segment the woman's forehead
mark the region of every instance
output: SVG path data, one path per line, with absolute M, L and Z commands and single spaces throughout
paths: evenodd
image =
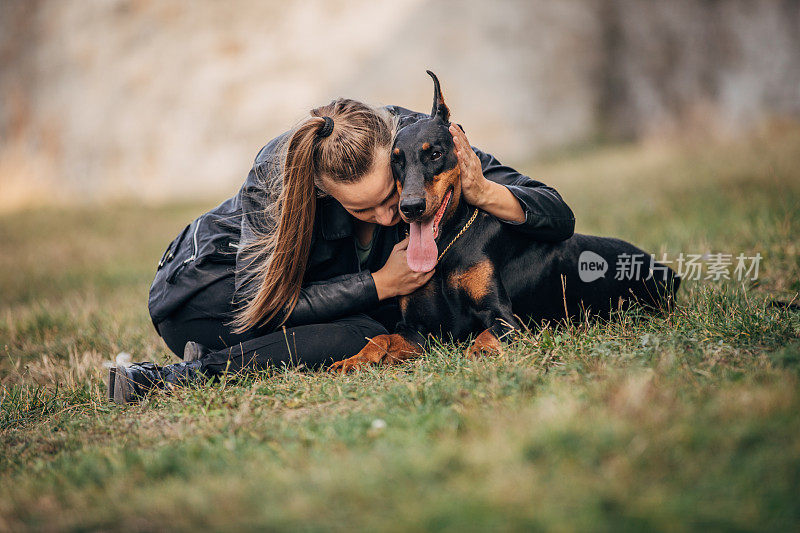
M 394 184 L 391 169 L 389 165 L 389 154 L 383 151 L 376 156 L 372 170 L 366 174 L 360 181 L 353 183 L 326 183 L 327 192 L 335 198 L 346 208 L 352 210 L 362 210 L 378 206 L 393 192 Z

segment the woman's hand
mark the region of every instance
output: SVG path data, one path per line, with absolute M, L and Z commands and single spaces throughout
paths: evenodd
M 453 138 L 461 174 L 462 188 L 462 193 L 465 199 L 469 204 L 478 206 L 486 202 L 485 200 L 490 193 L 491 183 L 483 174 L 480 160 L 471 147 L 463 130 L 455 124 L 451 124 L 449 130 Z
M 379 301 L 392 297 L 409 294 L 428 282 L 434 273 L 436 269 L 423 273 L 414 272 L 408 266 L 406 256 L 409 239 L 407 237 L 395 245 L 385 265 L 379 270 L 372 274 L 378 294 Z
M 477 155 L 472 149 L 463 130 L 454 124 L 450 124 L 449 131 L 453 137 L 460 170 L 462 185 L 462 194 L 467 202 L 503 220 L 521 222 L 525 221 L 525 214 L 518 200 L 505 186 L 487 179 L 483 174 L 481 162 Z

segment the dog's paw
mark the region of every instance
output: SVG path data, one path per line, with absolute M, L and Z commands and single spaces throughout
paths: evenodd
M 490 356 L 500 356 L 503 352 L 503 348 L 501 343 L 493 333 L 488 329 L 482 332 L 468 349 L 466 355 L 471 358 Z
M 359 354 L 349 358 L 336 362 L 329 366 L 327 370 L 334 372 L 348 373 L 358 368 L 359 366 L 371 364 L 375 364 L 379 361 L 374 361 L 367 357 L 364 357 Z
M 331 371 L 338 371 L 345 373 L 367 364 L 397 364 L 421 354 L 421 348 L 411 343 L 399 334 L 385 334 L 369 339 L 367 345 L 356 355 L 335 363 L 327 368 Z

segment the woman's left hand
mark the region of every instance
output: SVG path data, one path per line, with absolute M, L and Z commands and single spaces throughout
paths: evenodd
M 489 194 L 491 185 L 488 179 L 483 175 L 481 161 L 472 149 L 463 130 L 454 124 L 450 124 L 449 130 L 453 138 L 461 174 L 462 193 L 465 199 L 469 204 L 479 206 L 484 204 L 486 199 Z
M 472 149 L 464 132 L 456 124 L 451 124 L 449 130 L 454 140 L 461 176 L 462 194 L 467 203 L 484 210 L 502 220 L 517 223 L 526 221 L 526 215 L 519 202 L 507 187 L 495 182 L 491 181 L 484 176 L 480 159 Z

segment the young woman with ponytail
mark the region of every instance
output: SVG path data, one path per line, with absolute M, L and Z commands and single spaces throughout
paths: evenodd
M 154 388 L 206 380 L 226 373 L 296 364 L 314 368 L 356 354 L 371 337 L 391 331 L 400 316 L 396 296 L 408 294 L 425 284 L 434 272 L 414 273 L 406 263 L 406 227 L 398 213 L 398 197 L 388 160 L 396 131 L 426 116 L 394 105 L 377 108 L 349 99 L 338 99 L 314 110 L 297 126 L 262 147 L 245 182 L 236 195 L 194 220 L 170 243 L 159 262 L 150 292 L 149 310 L 155 328 L 172 352 L 183 357 L 183 362 L 162 366 L 151 363 L 120 364 L 109 370 L 109 397 L 118 403 L 135 403 Z M 573 234 L 574 215 L 555 190 L 502 164 L 492 156 L 470 147 L 462 130 L 452 127 L 462 173 L 464 199 L 540 240 L 563 240 Z

